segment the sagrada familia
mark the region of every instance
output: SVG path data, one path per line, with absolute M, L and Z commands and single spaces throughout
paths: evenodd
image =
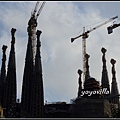
M 0 117 L 3 118 L 111 118 L 118 117 L 119 115 L 119 94 L 116 77 L 115 65 L 116 61 L 115 59 L 111 59 L 110 62 L 112 66 L 111 70 L 112 75 L 112 79 L 111 88 L 110 87 L 109 79 L 107 69 L 106 63 L 106 59 L 105 55 L 107 51 L 104 47 L 101 48 L 102 56 L 102 61 L 103 65 L 102 68 L 102 72 L 101 83 L 95 79 L 96 78 L 90 76 L 89 67 L 89 61 L 90 55 L 86 54 L 86 74 L 84 82 L 83 81 L 81 77 L 82 73 L 82 70 L 78 69 L 78 82 L 79 84 L 78 91 L 76 99 L 72 100 L 72 102 L 68 104 L 65 102 L 58 102 L 49 104 L 45 104 L 44 101 L 44 91 L 43 78 L 42 65 L 40 47 L 41 47 L 40 36 L 42 32 L 42 31 L 38 30 L 36 31 L 37 45 L 36 43 L 35 61 L 33 61 L 33 57 L 32 38 L 31 40 L 32 33 L 30 28 L 31 26 L 31 22 L 32 18 L 31 18 L 28 24 L 28 42 L 27 46 L 25 62 L 22 86 L 22 90 L 21 101 L 20 103 L 16 98 L 17 94 L 16 89 L 17 91 L 16 72 L 16 68 L 15 45 L 15 35 L 16 29 L 14 28 L 11 29 L 11 46 L 9 56 L 7 71 L 6 70 L 6 55 L 7 45 L 3 45 L 2 48 L 2 60 L 0 76 Z

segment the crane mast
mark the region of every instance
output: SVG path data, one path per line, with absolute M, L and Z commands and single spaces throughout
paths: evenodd
M 38 17 L 40 14 L 45 4 L 45 1 L 43 2 L 38 11 L 38 13 L 37 10 L 39 3 L 39 2 L 38 0 L 33 11 L 31 15 L 31 17 L 28 23 L 28 31 L 31 35 L 32 42 L 33 56 L 33 63 L 35 63 L 35 56 L 36 52 L 35 48 L 36 42 L 36 33 L 37 21 Z M 37 15 L 36 13 L 37 12 Z
M 85 32 L 85 27 L 83 27 L 83 33 L 80 35 L 74 38 L 71 38 L 71 42 L 72 42 L 76 39 L 80 37 L 82 37 L 82 50 L 83 64 L 83 79 L 85 82 L 86 68 L 86 64 L 85 66 L 86 58 L 85 60 L 86 50 L 86 37 L 87 39 L 89 35 L 87 34 L 89 33 L 104 25 L 108 23 L 109 22 L 110 22 L 115 19 L 119 17 L 118 16 L 114 16 L 116 17 L 110 18 L 110 19 L 95 27 Z

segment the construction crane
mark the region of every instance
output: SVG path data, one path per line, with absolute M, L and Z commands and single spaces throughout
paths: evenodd
M 36 49 L 35 51 L 36 39 L 36 33 L 37 21 L 38 17 L 40 14 L 46 2 L 44 0 L 42 3 L 38 11 L 38 13 L 37 10 L 39 3 L 39 1 L 37 1 L 37 2 L 33 11 L 32 13 L 31 11 L 31 16 L 29 21 L 28 22 L 28 29 L 27 29 L 29 34 L 31 34 L 32 43 L 33 51 L 33 62 L 35 62 L 35 53 Z M 36 13 L 37 11 L 37 14 Z
M 114 16 L 116 17 L 110 18 L 110 19 L 95 27 L 85 32 L 85 27 L 83 27 L 83 33 L 80 35 L 74 38 L 71 38 L 71 42 L 72 42 L 76 39 L 80 37 L 82 37 L 82 48 L 83 62 L 83 80 L 85 81 L 86 67 L 85 63 L 86 61 L 85 57 L 86 53 L 86 37 L 87 39 L 89 35 L 88 34 L 93 31 L 102 26 L 108 23 L 109 22 L 110 22 L 115 19 L 119 17 L 118 16 Z
M 30 15 L 33 16 L 35 16 L 35 20 L 36 19 L 37 19 L 41 12 L 46 2 L 44 0 L 40 7 L 37 14 L 36 15 L 36 16 L 35 15 L 36 11 L 37 13 L 37 8 L 39 4 L 39 1 L 37 1 L 37 2 L 34 9 L 33 13 Z
M 113 33 L 113 29 L 114 29 L 120 26 L 120 22 L 119 24 L 114 24 L 108 27 L 107 26 L 108 34 L 109 34 Z

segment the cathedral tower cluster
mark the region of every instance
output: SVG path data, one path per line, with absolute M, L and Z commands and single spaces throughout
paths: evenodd
M 6 70 L 6 52 L 7 46 L 5 45 L 3 45 L 2 49 L 3 51 L 2 62 L 0 78 L 0 104 L 3 109 L 4 113 L 4 116 L 7 118 L 16 118 L 18 114 L 19 114 L 19 117 L 26 118 L 39 118 L 44 117 L 44 96 L 43 92 L 44 92 L 43 88 L 42 69 L 40 51 L 40 45 L 41 47 L 40 39 L 41 31 L 37 30 L 36 34 L 37 38 L 36 53 L 35 60 L 35 64 L 33 64 L 33 59 L 32 44 L 31 35 L 28 31 L 28 41 L 27 50 L 26 54 L 24 71 L 22 89 L 21 104 L 19 108 L 20 113 L 18 113 L 16 112 L 18 108 L 17 101 L 16 103 L 17 93 L 17 89 L 16 70 L 16 66 L 15 47 L 15 35 L 16 29 L 12 27 L 11 32 L 12 37 L 11 44 L 11 48 L 8 63 L 7 73 Z
M 101 85 L 100 85 L 99 81 L 95 80 L 96 79 L 90 76 L 89 68 L 88 57 L 89 59 L 90 55 L 86 54 L 85 59 L 86 57 L 86 73 L 85 80 L 83 80 L 84 81 L 83 84 L 84 87 L 82 89 L 82 80 L 81 81 L 82 70 L 79 69 L 78 72 L 79 76 L 79 80 L 77 81 L 79 81 L 78 96 L 79 98 L 81 95 L 81 91 L 83 94 L 83 89 L 84 91 L 87 90 L 94 90 L 101 89 L 101 93 L 99 92 L 101 95 L 98 97 L 103 97 L 108 99 L 111 98 L 113 103 L 114 103 L 118 104 L 119 102 L 119 93 L 116 79 L 116 75 L 115 66 L 116 60 L 112 59 L 111 58 L 110 62 L 112 65 L 112 71 L 111 69 L 112 77 L 111 90 L 110 92 L 110 87 L 108 73 L 106 63 L 106 58 L 105 54 L 107 50 L 103 47 L 101 49 L 102 55 L 103 53 L 102 57 L 103 67 L 102 65 L 102 70 Z M 107 91 L 107 94 L 104 92 Z M 111 101 L 110 99 L 109 101 Z
M 11 32 L 11 47 L 8 62 L 7 73 L 6 70 L 6 54 L 7 46 L 5 45 L 2 46 L 2 61 L 0 77 L 0 109 L 1 117 L 12 118 L 35 118 L 56 117 L 69 117 L 67 118 L 76 117 L 80 118 L 85 117 L 110 117 L 112 116 L 112 112 L 111 107 L 112 105 L 112 108 L 118 109 L 119 105 L 119 94 L 116 77 L 116 72 L 115 68 L 116 60 L 112 59 L 110 61 L 112 68 L 111 70 L 112 76 L 111 90 L 110 91 L 110 87 L 108 75 L 106 63 L 106 58 L 105 54 L 107 50 L 106 49 L 102 47 L 101 50 L 102 54 L 102 60 L 103 64 L 102 69 L 101 86 L 100 83 L 95 78 L 90 76 L 89 65 L 89 61 L 90 55 L 86 53 L 85 59 L 86 57 L 86 73 L 85 80 L 82 80 L 81 77 L 83 72 L 80 69 L 77 71 L 79 76 L 78 81 L 79 85 L 78 90 L 78 94 L 76 98 L 73 102 L 75 103 L 69 104 L 62 103 L 58 105 L 50 105 L 44 104 L 44 95 L 43 78 L 42 69 L 41 54 L 40 49 L 41 45 L 40 38 L 42 31 L 38 30 L 36 32 L 36 51 L 35 60 L 33 59 L 33 55 L 32 42 L 30 30 L 28 32 L 28 41 L 25 62 L 23 78 L 22 91 L 21 99 L 21 103 L 18 103 L 16 99 L 17 93 L 16 65 L 15 46 L 15 35 L 16 29 L 12 27 Z M 53 106 L 56 111 L 52 112 L 51 111 Z M 100 105 L 99 110 L 97 106 L 97 105 Z M 59 115 L 57 112 L 59 109 Z M 28 24 L 28 28 L 30 27 Z M 65 111 L 64 113 L 61 111 Z M 93 113 L 91 112 L 94 111 Z

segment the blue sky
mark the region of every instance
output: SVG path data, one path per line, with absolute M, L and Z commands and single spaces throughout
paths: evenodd
M 109 19 L 118 15 L 118 19 L 112 21 L 90 33 L 88 39 L 86 40 L 87 52 L 90 56 L 89 63 L 90 69 L 90 73 L 91 77 L 95 77 L 97 81 L 101 81 L 102 69 L 102 57 L 101 48 L 104 47 L 107 49 L 106 56 L 107 63 L 107 67 L 109 78 L 110 84 L 111 86 L 111 78 L 112 80 L 110 59 L 113 58 L 116 60 L 116 76 L 119 89 L 120 87 L 120 78 L 119 74 L 120 70 L 120 38 L 120 27 L 114 29 L 113 33 L 109 35 L 107 32 L 107 27 L 115 22 L 115 23 L 119 23 L 120 9 L 120 2 L 116 2 L 112 1 L 108 2 L 94 2 L 76 1 L 78 2 L 71 1 L 65 2 L 59 1 L 51 2 L 47 1 L 41 13 L 38 18 L 38 24 L 37 29 L 42 30 L 41 39 L 41 55 L 43 72 L 44 94 L 44 99 L 48 101 L 48 102 L 52 102 L 65 101 L 69 103 L 71 98 L 72 99 L 77 96 L 78 88 L 78 77 L 77 70 L 83 68 L 82 57 L 82 38 L 78 38 L 75 42 L 71 43 L 71 37 L 75 37 L 81 34 L 85 25 L 86 30 L 90 30 L 91 28 L 95 27 L 103 22 L 107 21 Z M 1 0 L 0 5 L 0 46 L 1 50 L 0 55 L 0 59 L 2 59 L 2 45 L 4 44 L 8 46 L 6 53 L 7 55 L 7 59 L 6 66 L 8 62 L 9 53 L 10 49 L 11 33 L 10 34 L 11 28 L 16 28 L 17 30 L 15 34 L 16 40 L 15 48 L 16 54 L 17 90 L 17 98 L 21 98 L 21 93 L 24 67 L 28 36 L 27 35 L 27 26 L 31 13 L 35 6 L 36 2 L 26 2 L 22 1 L 14 2 L 7 2 L 9 1 L 3 2 Z M 1 67 L 2 60 L 0 64 Z M 6 69 L 7 72 L 7 65 Z

